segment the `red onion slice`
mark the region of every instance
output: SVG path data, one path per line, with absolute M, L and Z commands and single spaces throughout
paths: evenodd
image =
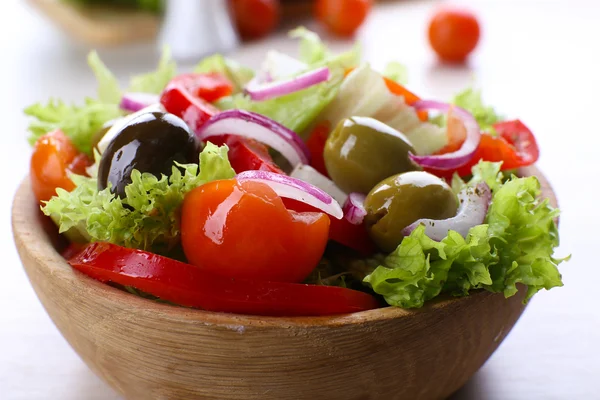
M 479 144 L 481 136 L 479 125 L 469 112 L 459 107 L 445 103 L 435 101 L 421 100 L 412 105 L 417 111 L 424 110 L 435 110 L 445 112 L 451 111 L 463 122 L 466 132 L 466 137 L 460 149 L 454 152 L 440 155 L 419 155 L 409 154 L 410 158 L 416 163 L 422 166 L 435 168 L 441 170 L 455 169 L 467 163 L 473 156 Z
M 253 101 L 262 101 L 292 93 L 312 86 L 324 82 L 328 80 L 330 76 L 330 72 L 328 67 L 321 67 L 289 79 L 265 83 L 259 83 L 259 80 L 252 81 L 246 86 L 245 91 Z
M 130 92 L 123 95 L 120 104 L 120 108 L 124 110 L 132 112 L 136 112 L 154 104 L 160 103 L 159 96 L 154 94 L 138 92 Z
M 367 213 L 364 206 L 364 202 L 366 197 L 363 193 L 352 192 L 354 193 L 350 193 L 346 201 L 343 206 L 344 218 L 354 225 L 361 225 Z
M 306 145 L 298 135 L 284 126 L 262 115 L 243 110 L 233 109 L 216 114 L 203 124 L 196 133 L 197 136 L 200 140 L 205 141 L 212 136 L 231 135 L 235 135 L 250 138 L 258 141 L 278 151 L 284 157 L 288 160 L 293 167 L 299 164 L 309 164 L 310 153 Z
M 236 178 L 239 182 L 250 181 L 260 182 L 266 184 L 270 187 L 281 197 L 297 200 L 312 206 L 338 219 L 343 218 L 343 213 L 339 204 L 328 194 L 322 190 L 304 181 L 284 175 L 265 171 L 252 170 L 243 172 L 237 175 Z
M 324 191 L 336 200 L 339 204 L 343 204 L 346 202 L 348 195 L 339 188 L 333 181 L 310 166 L 305 164 L 298 164 L 289 175 L 294 178 L 304 181 Z
M 428 237 L 436 241 L 440 241 L 446 237 L 449 230 L 453 230 L 466 237 L 470 228 L 482 224 L 485 219 L 492 195 L 489 186 L 485 183 L 480 183 L 473 187 L 467 187 L 458 194 L 460 205 L 456 216 L 445 220 L 420 219 L 403 229 L 402 234 L 407 236 L 422 223 L 425 227 L 425 232 Z

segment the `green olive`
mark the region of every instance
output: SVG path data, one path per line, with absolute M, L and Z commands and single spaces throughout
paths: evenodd
M 347 193 L 354 192 L 367 193 L 380 181 L 390 176 L 403 172 L 419 170 L 420 168 L 410 160 L 408 154 L 415 151 L 407 138 L 401 133 L 379 121 L 366 117 L 351 117 L 341 121 L 327 139 L 324 150 L 324 159 L 328 174 L 336 185 Z
M 389 177 L 375 186 L 366 197 L 365 206 L 367 212 L 365 223 L 370 236 L 380 249 L 386 252 L 391 252 L 399 245 L 403 238 L 402 229 L 421 218 L 438 219 L 445 219 L 455 216 L 458 208 L 458 199 L 446 182 L 429 173 L 420 171 L 404 173 Z

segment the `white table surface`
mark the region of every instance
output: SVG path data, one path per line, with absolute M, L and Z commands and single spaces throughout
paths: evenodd
M 600 375 L 600 315 L 597 298 L 600 279 L 598 261 L 600 213 L 598 202 L 598 170 L 600 166 L 600 136 L 598 118 L 600 83 L 600 2 L 593 0 L 481 0 L 467 2 L 479 13 L 484 31 L 481 46 L 467 68 L 451 68 L 438 66 L 425 42 L 425 25 L 433 3 L 428 1 L 381 6 L 377 8 L 360 34 L 366 58 L 380 68 L 387 60 L 396 59 L 409 65 L 411 87 L 424 97 L 446 99 L 454 92 L 473 82 L 484 88 L 484 98 L 507 115 L 519 117 L 536 133 L 541 149 L 540 168 L 550 177 L 562 205 L 560 255 L 573 253 L 573 260 L 562 267 L 565 287 L 538 294 L 503 344 L 467 386 L 455 395 L 456 399 L 524 400 L 529 399 L 600 399 L 596 384 Z M 26 119 L 20 112 L 27 104 L 53 96 L 75 102 L 94 92 L 94 81 L 84 62 L 87 49 L 70 41 L 38 14 L 18 0 L 3 1 L 0 16 L 0 96 L 2 116 L 0 158 L 3 173 L 1 205 L 0 320 L 0 399 L 111 400 L 120 397 L 92 374 L 65 341 L 49 319 L 28 283 L 14 247 L 10 227 L 10 206 L 12 195 L 28 168 L 29 148 L 25 140 Z M 105 60 L 121 79 L 142 70 L 157 58 L 152 45 L 100 51 Z M 257 65 L 256 55 L 271 47 L 296 49 L 285 38 L 276 37 L 239 50 L 237 55 L 241 61 Z M 348 43 L 336 43 L 340 48 Z

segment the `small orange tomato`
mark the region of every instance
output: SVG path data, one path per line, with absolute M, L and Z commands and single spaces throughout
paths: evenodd
M 281 13 L 281 8 L 278 0 L 230 0 L 236 25 L 241 38 L 250 40 L 264 37 L 275 29 L 279 22 Z
M 430 21 L 428 33 L 430 44 L 441 60 L 449 62 L 463 62 L 467 57 L 476 47 L 480 36 L 480 28 L 479 23 L 476 17 L 472 12 L 460 9 L 444 7 L 438 10 Z
M 246 182 L 240 183 L 233 179 L 229 180 L 213 181 L 195 189 L 186 195 L 183 204 L 181 218 L 181 236 L 183 248 L 188 261 L 192 264 L 223 276 L 229 277 L 278 282 L 302 282 L 312 271 L 321 259 L 328 239 L 329 229 L 329 219 L 325 214 L 316 212 L 296 212 L 287 210 L 281 198 L 267 185 L 255 182 Z
M 372 6 L 372 0 L 317 0 L 315 6 L 315 18 L 325 25 L 329 31 L 337 35 L 346 37 L 353 35 L 365 20 Z
M 78 151 L 66 135 L 61 130 L 56 130 L 45 135 L 38 139 L 34 147 L 30 163 L 30 178 L 33 191 L 38 201 L 47 201 L 56 194 L 56 188 L 61 188 L 70 191 L 75 187 L 73 183 L 68 176 L 68 170 L 81 174 L 85 173 L 85 167 L 89 165 L 89 159 Z

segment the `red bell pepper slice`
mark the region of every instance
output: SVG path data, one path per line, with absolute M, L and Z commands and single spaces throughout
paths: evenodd
M 208 273 L 201 268 L 144 251 L 125 248 L 113 244 L 103 243 L 94 243 L 70 259 L 69 263 L 77 270 L 99 281 L 134 287 L 139 290 L 180 305 L 212 311 L 259 315 L 288 316 L 309 316 L 343 314 L 378 308 L 378 301 L 369 294 L 345 288 L 302 284 L 282 283 L 227 278 Z
M 217 145 L 221 145 L 225 144 L 229 147 L 228 156 L 231 165 L 235 172 L 239 173 L 250 170 L 256 170 L 267 171 L 282 174 L 284 173 L 273 160 L 268 151 L 267 147 L 258 141 L 233 135 L 225 135 L 223 136 L 210 137 L 209 141 Z
M 502 162 L 501 170 L 509 170 L 527 166 L 534 164 L 539 159 L 539 148 L 532 132 L 519 120 L 512 120 L 494 124 L 493 127 L 498 135 L 492 136 L 486 133 L 482 133 L 480 142 L 476 151 L 471 160 L 466 164 L 455 170 L 445 171 L 430 168 L 426 168 L 427 171 L 444 178 L 451 178 L 455 171 L 460 176 L 467 176 L 471 174 L 471 168 L 480 161 Z
M 327 139 L 331 129 L 331 124 L 327 121 L 325 121 L 320 123 L 314 128 L 309 137 L 306 144 L 311 155 L 311 160 L 310 165 L 320 173 L 329 178 L 324 159 L 324 150 Z
M 211 91 L 204 93 L 198 83 L 189 76 L 192 74 L 186 74 L 175 77 L 171 80 L 161 95 L 160 101 L 167 111 L 183 119 L 191 128 L 196 133 L 204 123 L 211 117 L 219 112 L 217 108 L 210 104 L 207 100 L 200 96 L 200 94 L 205 94 Z M 214 98 L 212 94 L 209 98 Z

